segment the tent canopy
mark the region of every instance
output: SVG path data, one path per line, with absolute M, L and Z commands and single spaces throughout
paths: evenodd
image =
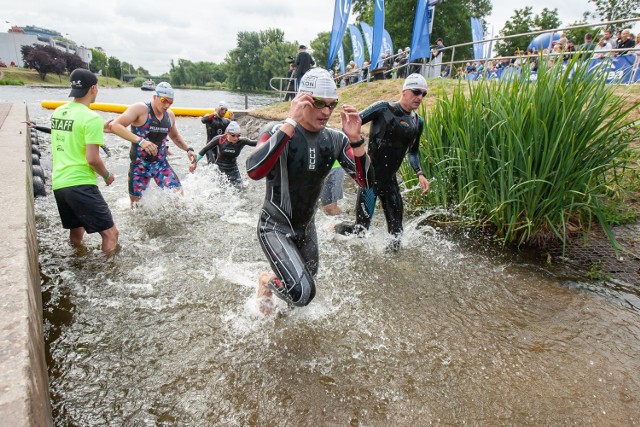
M 528 46 L 528 49 L 538 50 L 537 51 L 553 47 L 552 46 L 552 43 L 560 39 L 561 33 L 557 32 L 553 34 L 549 32 L 550 33 L 544 33 L 537 36 L 532 40 Z

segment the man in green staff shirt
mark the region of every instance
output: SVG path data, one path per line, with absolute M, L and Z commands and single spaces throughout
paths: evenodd
M 102 251 L 106 254 L 111 254 L 116 249 L 118 240 L 118 230 L 113 221 L 109 207 L 97 187 L 97 174 L 102 177 L 107 186 L 111 184 L 115 178 L 106 168 L 99 154 L 99 149 L 103 144 L 103 120 L 98 114 L 89 109 L 89 105 L 95 101 L 98 93 L 98 79 L 90 70 L 79 68 L 73 71 L 70 76 L 72 101 L 57 108 L 51 117 L 51 136 L 53 163 L 52 186 L 63 228 L 70 230 L 70 242 L 75 246 L 81 245 L 85 233 L 99 233 L 102 238 Z

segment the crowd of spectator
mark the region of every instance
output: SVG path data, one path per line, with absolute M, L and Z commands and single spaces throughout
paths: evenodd
M 456 69 L 456 77 L 462 78 L 471 73 L 492 73 L 507 67 L 519 67 L 526 63 L 530 64 L 532 71 L 536 71 L 538 61 L 543 58 L 551 64 L 560 59 L 567 61 L 574 55 L 580 55 L 585 59 L 601 59 L 607 57 L 615 57 L 630 54 L 636 54 L 636 61 L 640 61 L 640 51 L 629 51 L 640 44 L 640 34 L 634 37 L 629 29 L 619 30 L 614 38 L 612 31 L 607 28 L 595 43 L 593 33 L 587 33 L 582 44 L 576 45 L 574 39 L 570 39 L 562 32 L 560 38 L 552 43 L 549 47 L 541 50 L 529 49 L 524 52 L 517 50 L 512 57 L 504 58 L 499 57 L 487 60 L 470 61 Z

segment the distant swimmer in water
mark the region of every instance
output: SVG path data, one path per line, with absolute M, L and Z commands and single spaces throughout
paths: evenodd
M 319 265 L 318 248 L 315 220 L 317 203 L 324 181 L 336 160 L 360 186 L 367 187 L 373 183 L 372 170 L 360 132 L 361 120 L 355 107 L 343 104 L 341 113 L 342 131 L 326 128 L 327 123 L 338 102 L 338 95 L 335 83 L 326 70 L 317 68 L 310 71 L 302 77 L 300 90 L 291 103 L 287 119 L 282 123 L 270 123 L 261 129 L 258 147 L 247 160 L 247 173 L 255 181 L 266 177 L 266 195 L 260 215 L 257 232 L 260 245 L 275 273 L 260 273 L 257 293 L 260 311 L 265 315 L 272 310 L 272 292 L 293 306 L 307 306 L 313 299 L 316 292 L 315 278 Z
M 334 227 L 337 233 L 344 234 L 357 234 L 361 236 L 371 223 L 377 198 L 380 199 L 387 223 L 388 231 L 394 238 L 389 248 L 394 251 L 400 249 L 400 239 L 403 229 L 403 203 L 396 174 L 407 152 L 410 164 L 418 177 L 420 186 L 423 192 L 428 192 L 430 184 L 421 169 L 419 154 L 420 137 L 423 131 L 423 121 L 415 112 L 427 93 L 427 82 L 420 74 L 411 74 L 405 79 L 400 100 L 396 102 L 378 101 L 359 113 L 363 124 L 371 122 L 368 152 L 373 166 L 375 178 L 373 188 L 359 189 L 356 204 L 356 222 L 341 222 Z
M 232 184 L 237 188 L 241 188 L 242 182 L 237 163 L 237 158 L 245 146 L 255 147 L 258 141 L 241 137 L 241 128 L 237 122 L 233 121 L 228 125 L 224 134 L 216 136 L 204 147 L 199 152 L 196 159 L 192 161 L 189 170 L 192 174 L 196 170 L 197 164 L 210 149 L 218 153 L 213 163 L 218 165 L 220 171 L 224 173 Z
M 192 160 L 197 158 L 193 148 L 189 147 L 175 125 L 176 119 L 174 113 L 169 109 L 174 99 L 174 90 L 167 82 L 161 82 L 156 87 L 152 100 L 146 104 L 141 102 L 130 105 L 123 114 L 116 118 L 111 126 L 113 133 L 131 142 L 129 178 L 128 187 L 132 207 L 138 202 L 152 177 L 160 188 L 176 188 L 181 190 L 181 184 L 178 176 L 169 164 L 167 158 L 167 142 L 169 138 L 179 147 L 187 152 L 187 156 Z M 131 130 L 126 129 L 131 125 Z
M 214 137 L 224 134 L 226 129 L 226 128 L 233 119 L 226 116 L 229 112 L 227 103 L 224 101 L 220 101 L 217 107 L 214 111 L 214 113 L 204 115 L 201 119 L 201 123 L 205 124 L 207 141 L 208 144 Z M 206 152 L 207 161 L 211 164 L 214 163 L 217 156 L 217 147 L 214 148 Z

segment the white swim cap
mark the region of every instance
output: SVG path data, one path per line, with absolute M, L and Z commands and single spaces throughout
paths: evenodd
M 327 70 L 319 67 L 310 70 L 303 76 L 300 83 L 299 92 L 308 93 L 315 97 L 329 99 L 338 99 L 338 94 L 336 85 L 334 81 Z
M 220 107 L 227 108 L 228 110 L 228 105 L 225 101 L 221 101 L 218 103 L 218 107 Z
M 162 97 L 164 97 L 172 99 L 174 98 L 174 91 L 171 85 L 167 82 L 161 82 L 156 86 L 155 91 L 156 95 Z
M 403 85 L 403 90 L 420 89 L 427 90 L 427 83 L 425 79 L 422 75 L 415 73 L 408 75 Z
M 241 131 L 240 125 L 235 121 L 231 121 L 227 127 L 226 130 L 226 132 L 231 133 L 240 133 Z

